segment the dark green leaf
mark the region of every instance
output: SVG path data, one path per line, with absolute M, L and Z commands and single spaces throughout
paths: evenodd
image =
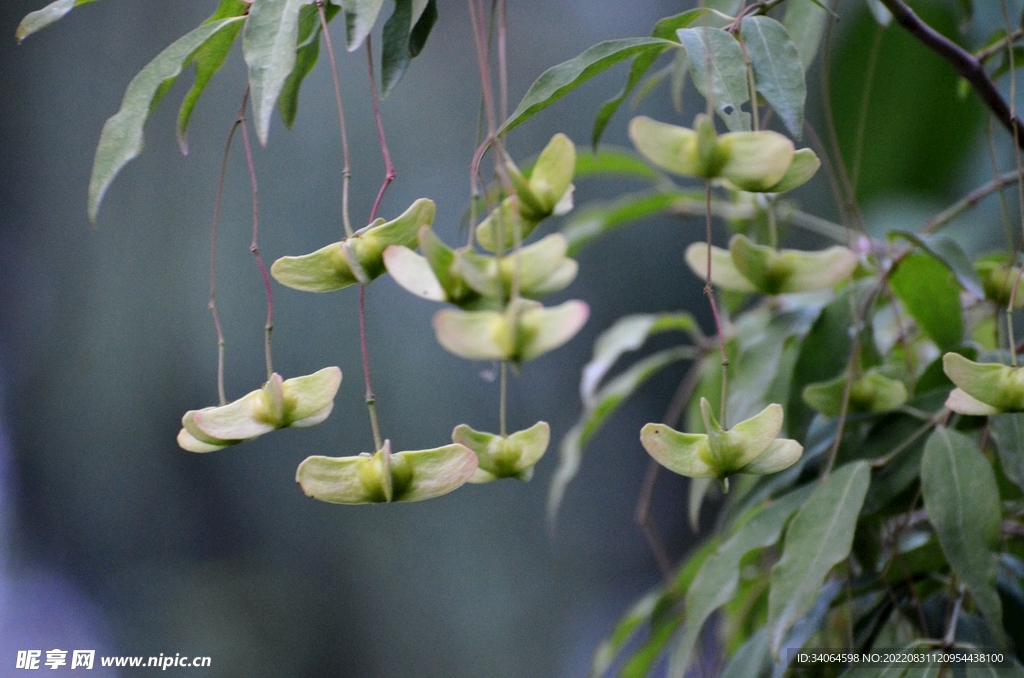
M 1000 546 L 1000 509 L 998 488 L 992 466 L 972 439 L 954 430 L 940 427 L 933 432 L 926 443 L 921 466 L 921 480 L 924 505 L 951 568 L 970 591 L 977 606 L 997 634 L 1001 633 L 1002 623 L 1001 603 L 996 591 L 997 556 Z
M 143 140 L 143 128 L 152 106 L 166 82 L 177 77 L 192 53 L 218 32 L 240 22 L 242 18 L 229 18 L 202 25 L 179 39 L 166 48 L 135 76 L 128 86 L 119 111 L 104 123 L 94 161 L 89 189 L 88 213 L 91 221 L 95 222 L 100 204 L 106 191 L 120 170 L 141 151 Z
M 249 72 L 250 97 L 252 102 L 253 122 L 260 144 L 267 145 L 272 112 L 286 81 L 295 68 L 300 10 L 303 5 L 310 4 L 313 0 L 261 0 L 252 4 L 243 34 L 243 53 Z
M 320 24 L 319 13 L 316 7 L 306 5 L 300 11 L 298 37 L 295 66 L 285 82 L 278 99 L 278 108 L 285 126 L 291 128 L 297 115 L 299 92 L 303 80 L 312 70 L 318 60 L 322 28 Z M 330 21 L 340 11 L 339 7 L 327 2 L 324 6 L 326 20 Z
M 438 13 L 436 0 L 429 0 L 424 7 L 422 13 L 417 17 L 414 11 L 413 20 L 413 27 L 410 33 L 408 49 L 410 58 L 414 58 L 418 56 L 424 47 L 431 31 L 438 17 Z
M 596 151 L 607 123 L 654 63 L 657 58 L 668 46 L 661 49 L 644 52 L 634 58 L 625 87 L 614 97 L 602 105 L 595 119 L 592 134 L 592 146 Z M 675 31 L 690 25 L 708 10 L 698 8 L 670 17 L 663 19 L 657 23 L 652 33 L 652 37 L 676 42 L 676 37 Z
M 177 134 L 179 146 L 183 154 L 187 155 L 188 151 L 186 132 L 192 112 L 199 98 L 210 80 L 222 67 L 243 25 L 239 23 L 230 26 L 214 35 L 195 51 L 189 60 L 196 63 L 196 76 L 194 84 L 184 98 L 180 108 L 177 123 Z M 225 18 L 243 16 L 250 6 L 239 0 L 221 0 L 218 10 L 204 23 L 209 23 Z
M 788 0 L 786 4 L 786 11 L 783 22 L 789 35 L 796 47 L 805 71 L 809 69 L 815 58 L 828 18 L 828 12 L 816 0 Z
M 704 623 L 712 613 L 734 597 L 739 581 L 741 560 L 751 551 L 773 545 L 777 542 L 786 523 L 792 515 L 804 502 L 810 494 L 813 486 L 806 486 L 774 501 L 766 508 L 759 510 L 707 559 L 688 590 L 685 603 L 686 625 L 678 647 L 674 652 L 674 660 L 683 671 L 689 668 L 693 658 L 693 651 Z
M 96 0 L 56 0 L 41 9 L 31 12 L 24 17 L 16 30 L 15 37 L 19 43 L 27 37 L 59 20 L 77 6 L 89 3 Z
M 750 93 L 747 77 L 747 68 L 742 49 L 739 43 L 732 35 L 721 29 L 705 27 L 679 29 L 677 34 L 688 55 L 695 86 L 708 101 L 726 124 L 730 131 L 750 131 L 750 114 L 741 110 L 741 105 L 749 100 Z
M 568 255 L 573 257 L 585 245 L 595 238 L 616 227 L 663 212 L 682 202 L 688 201 L 703 207 L 703 194 L 672 189 L 629 194 L 609 203 L 595 203 L 580 211 L 563 227 L 562 231 L 569 243 Z
M 412 13 L 412 0 L 396 0 L 395 9 L 383 28 L 382 41 L 381 91 L 385 97 L 397 83 L 407 67 L 410 60 L 409 47 Z
M 892 289 L 918 324 L 936 343 L 942 351 L 950 350 L 960 344 L 963 338 L 963 327 L 958 285 L 949 269 L 934 257 L 922 254 L 911 254 L 902 262 L 890 280 Z
M 1011 71 L 1011 61 L 1008 54 L 1004 51 L 1004 55 L 1000 65 L 995 68 L 990 75 L 991 80 L 997 80 Z M 1019 68 L 1024 64 L 1024 47 L 1014 47 L 1012 64 L 1014 69 Z
M 1019 487 L 1024 488 L 1024 413 L 1009 413 L 992 416 L 989 420 L 992 434 L 995 440 L 1004 474 Z
M 917 245 L 944 264 L 956 277 L 962 287 L 980 299 L 986 298 L 981 281 L 975 268 L 966 254 L 956 241 L 943 236 L 924 234 L 919 234 L 908 231 L 893 231 L 889 237 L 901 237 Z
M 679 47 L 675 42 L 656 38 L 627 38 L 602 42 L 589 48 L 577 57 L 548 69 L 533 83 L 515 110 L 499 129 L 499 133 L 509 131 L 595 75 L 620 62 L 633 56 L 649 51 L 661 52 L 668 47 Z
M 352 52 L 359 48 L 363 43 L 372 30 L 382 8 L 383 0 L 341 0 L 341 4 L 346 13 L 347 41 L 347 51 Z
M 857 521 L 870 480 L 870 468 L 866 462 L 857 462 L 839 468 L 815 488 L 814 492 L 794 517 L 786 532 L 785 546 L 781 559 L 772 571 L 768 619 L 769 639 L 773 655 L 777 656 L 789 631 L 813 606 L 826 577 L 833 567 L 844 560 L 849 554 Z
M 585 410 L 581 418 L 564 437 L 560 447 L 559 465 L 554 474 L 548 496 L 548 519 L 553 520 L 557 512 L 566 488 L 578 472 L 584 446 L 612 412 L 643 383 L 661 369 L 671 363 L 695 358 L 693 347 L 683 346 L 657 352 L 639 361 L 618 375 L 598 391 L 594 398 L 594 406 Z
M 753 69 L 756 89 L 774 109 L 794 137 L 798 139 L 802 137 L 806 89 L 803 66 L 796 48 L 783 25 L 767 16 L 748 16 L 742 20 L 742 35 Z

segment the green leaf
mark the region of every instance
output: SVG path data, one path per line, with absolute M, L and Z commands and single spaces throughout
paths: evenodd
M 703 194 L 672 189 L 658 190 L 629 194 L 610 202 L 599 202 L 590 204 L 584 209 L 578 211 L 562 230 L 569 243 L 568 256 L 575 256 L 583 246 L 612 229 L 646 217 L 658 214 L 671 209 L 678 204 L 686 202 L 703 205 Z
M 347 35 L 347 51 L 352 52 L 359 48 L 371 32 L 383 5 L 383 0 L 341 0 L 342 6 L 346 13 Z
M 983 284 L 975 267 L 960 246 L 952 239 L 942 236 L 915 233 L 908 231 L 893 231 L 889 237 L 901 237 L 919 246 L 926 252 L 946 266 L 956 277 L 961 286 L 966 290 L 982 300 L 986 297 Z
M 580 385 L 581 398 L 587 409 L 596 406 L 596 393 L 598 385 L 614 364 L 623 353 L 639 349 L 651 335 L 663 332 L 675 330 L 689 333 L 695 343 L 701 343 L 703 336 L 692 316 L 687 313 L 667 313 L 663 314 L 642 314 L 623 316 L 596 339 L 592 359 L 583 368 Z
M 677 34 L 687 53 L 695 85 L 704 97 L 711 102 L 712 106 L 725 123 L 730 131 L 750 131 L 750 115 L 740 109 L 741 105 L 749 100 L 749 91 L 745 59 L 739 43 L 732 35 L 721 29 L 705 27 L 680 29 Z
M 436 0 L 430 0 L 424 4 L 422 0 L 414 0 L 413 25 L 410 35 L 408 47 L 410 57 L 414 58 L 418 56 L 424 47 L 431 31 L 438 17 Z M 422 5 L 422 11 L 417 12 L 419 5 Z
M 809 69 L 817 53 L 828 17 L 828 13 L 817 0 L 788 0 L 783 23 L 789 35 L 796 47 L 805 72 Z
M 663 175 L 639 158 L 633 150 L 606 146 L 595 152 L 590 152 L 581 147 L 577 149 L 575 170 L 574 175 L 576 179 L 597 176 L 619 176 L 641 180 L 660 182 L 666 180 Z
M 693 659 L 693 651 L 705 622 L 713 612 L 732 599 L 739 584 L 741 560 L 752 551 L 774 545 L 778 540 L 785 525 L 793 514 L 807 499 L 814 487 L 806 486 L 775 501 L 765 508 L 758 510 L 725 542 L 704 563 L 687 592 L 685 607 L 686 613 L 685 626 L 682 637 L 674 654 L 674 660 L 682 671 L 688 669 Z
M 995 440 L 1004 474 L 1019 487 L 1024 488 L 1024 414 L 1018 413 L 994 415 L 989 420 L 992 434 Z
M 396 0 L 394 12 L 384 25 L 382 37 L 381 95 L 386 96 L 397 83 L 410 62 L 409 43 L 412 15 L 412 0 Z
M 303 5 L 310 4 L 311 0 L 261 0 L 252 4 L 243 34 L 243 53 L 249 72 L 250 95 L 254 116 L 253 123 L 260 143 L 265 146 L 268 140 L 272 112 L 287 79 L 295 68 L 300 10 Z
M 239 22 L 217 33 L 196 50 L 189 60 L 196 63 L 196 76 L 194 84 L 185 97 L 180 108 L 177 123 L 177 133 L 179 146 L 184 155 L 189 154 L 186 133 L 192 112 L 199 98 L 210 80 L 221 68 L 242 27 Z M 250 6 L 240 0 L 222 0 L 217 10 L 205 23 L 211 23 L 220 19 L 243 16 Z
M 760 92 L 780 117 L 793 136 L 798 139 L 802 137 L 806 89 L 803 66 L 798 52 L 783 25 L 767 16 L 748 16 L 742 20 L 742 36 L 753 68 L 756 90 Z
M 996 590 L 997 568 L 997 554 L 1000 548 L 1000 515 L 999 492 L 992 466 L 972 439 L 954 430 L 940 427 L 931 434 L 926 443 L 921 465 L 921 482 L 924 505 L 943 551 L 954 573 L 968 587 L 977 606 L 998 636 L 1002 634 L 1002 605 Z
M 283 122 L 287 128 L 291 128 L 297 115 L 299 91 L 304 78 L 311 72 L 318 59 L 320 48 L 320 38 L 322 31 L 319 18 L 319 13 L 316 7 L 307 5 L 302 7 L 300 11 L 295 65 L 284 84 L 277 103 Z M 325 17 L 328 22 L 340 11 L 339 7 L 327 2 L 324 6 Z
M 647 51 L 655 51 L 659 53 L 668 47 L 679 47 L 675 42 L 656 38 L 627 38 L 602 42 L 589 48 L 577 57 L 548 69 L 533 83 L 513 113 L 502 125 L 498 133 L 508 132 L 595 75 L 624 60 Z
M 826 577 L 833 567 L 844 560 L 849 554 L 857 521 L 870 480 L 870 468 L 866 462 L 857 462 L 839 468 L 815 488 L 814 492 L 793 519 L 786 533 L 785 546 L 781 559 L 772 570 L 768 617 L 769 640 L 773 655 L 777 656 L 789 631 L 813 606 Z
M 631 65 L 626 85 L 617 95 L 603 104 L 599 110 L 594 123 L 592 133 L 592 147 L 596 151 L 604 131 L 611 118 L 648 71 L 659 56 L 668 46 L 659 49 L 646 51 L 635 57 Z M 675 30 L 689 26 L 708 10 L 698 8 L 660 20 L 652 32 L 652 37 L 676 42 Z
M 963 338 L 963 327 L 958 285 L 945 265 L 933 257 L 921 254 L 912 254 L 902 261 L 890 281 L 891 287 L 921 328 L 934 340 L 941 350 L 946 351 L 958 346 Z
M 657 352 L 637 362 L 611 380 L 597 392 L 594 398 L 594 407 L 586 409 L 579 420 L 566 435 L 561 442 L 559 465 L 554 474 L 549 491 L 547 510 L 549 521 L 553 521 L 568 485 L 578 473 L 584 446 L 619 405 L 635 392 L 640 385 L 664 367 L 674 362 L 693 359 L 695 355 L 694 348 L 687 346 L 681 346 Z
M 767 632 L 766 628 L 761 628 L 745 642 L 733 656 L 723 670 L 720 678 L 761 678 L 771 674 L 770 670 L 771 664 L 768 652 L 768 643 Z
M 143 143 L 143 129 L 149 114 L 163 87 L 179 75 L 184 65 L 195 50 L 221 30 L 240 22 L 242 18 L 229 18 L 202 25 L 179 39 L 166 48 L 137 74 L 128 85 L 119 112 L 107 120 L 102 130 L 94 161 L 89 189 L 88 211 L 91 222 L 95 223 L 100 204 L 106 191 L 120 170 L 141 151 Z
M 593 678 L 598 678 L 605 675 L 608 670 L 628 644 L 642 629 L 649 621 L 657 604 L 662 597 L 661 592 L 656 590 L 649 593 L 634 603 L 618 622 L 611 635 L 603 640 L 595 651 L 592 661 L 589 676 Z
M 96 0 L 56 0 L 41 9 L 31 12 L 24 17 L 16 30 L 15 37 L 19 43 L 32 34 L 58 21 L 75 7 L 95 1 Z

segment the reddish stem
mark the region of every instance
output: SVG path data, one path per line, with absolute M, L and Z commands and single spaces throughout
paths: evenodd
M 386 141 L 383 127 L 374 75 L 371 39 L 368 35 L 366 43 L 371 96 L 376 126 L 382 153 L 385 164 L 385 178 L 374 203 L 370 214 L 369 223 L 374 220 L 380 203 L 387 188 L 397 175 L 391 160 Z
M 251 185 L 253 209 L 253 221 L 252 240 L 249 248 L 255 258 L 264 282 L 267 296 L 267 317 L 265 327 L 265 356 L 268 380 L 272 378 L 273 372 L 271 353 L 271 335 L 273 327 L 273 299 L 270 278 L 258 249 L 259 212 L 258 207 L 258 189 L 250 141 L 248 135 L 244 115 L 241 124 L 242 135 Z

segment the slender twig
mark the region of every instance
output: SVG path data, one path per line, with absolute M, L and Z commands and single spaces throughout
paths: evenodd
M 379 99 L 375 82 L 373 64 L 373 56 L 371 42 L 371 38 L 367 36 L 366 45 L 371 97 L 377 131 L 382 154 L 385 164 L 385 177 L 372 208 L 368 222 L 373 222 L 376 216 L 378 208 L 386 190 L 390 184 L 396 177 L 396 171 L 391 160 L 386 141 L 380 112 Z
M 859 181 L 863 149 L 863 144 L 870 101 L 870 95 L 876 70 L 878 56 L 884 29 L 880 26 L 876 26 L 875 36 L 869 57 L 866 75 L 866 81 L 862 93 L 858 117 L 851 174 L 851 182 L 852 190 L 855 194 Z
M 1005 194 L 1001 186 L 997 191 L 999 199 L 1004 228 L 1004 234 L 1006 238 L 1006 246 L 1008 251 L 1012 252 L 1014 249 L 1014 244 L 1015 240 L 1009 216 L 1009 210 Z M 992 116 L 988 115 L 986 123 L 986 136 L 988 155 L 992 171 L 992 175 L 994 179 L 998 179 L 1000 175 L 999 165 L 995 150 L 994 137 L 992 125 Z
M 933 233 L 947 225 L 962 213 L 975 206 L 984 198 L 1011 183 L 1018 181 L 1022 174 L 1016 171 L 1007 173 L 979 187 L 934 217 L 921 227 L 919 233 L 926 234 Z
M 723 327 L 715 299 L 712 281 L 712 259 L 711 255 L 712 237 L 711 188 L 711 180 L 705 181 L 706 233 L 706 242 L 707 248 L 706 271 L 707 276 L 704 292 L 708 297 L 712 311 L 719 342 L 719 348 L 721 356 L 722 376 L 720 411 L 720 424 L 723 428 L 727 428 L 728 371 L 729 362 L 725 342 Z
M 500 366 L 500 384 L 499 407 L 499 430 L 502 438 L 507 437 L 507 397 L 508 361 L 502 360 Z
M 507 59 L 507 0 L 497 0 L 497 13 L 498 51 L 499 99 L 499 111 L 502 122 L 508 118 L 508 92 Z
M 351 175 L 350 157 L 344 113 L 337 65 L 322 0 L 316 0 L 321 26 L 330 60 L 338 114 L 343 155 L 342 184 L 342 208 L 343 226 L 347 237 L 351 237 L 353 233 L 349 213 L 349 190 Z
M 1000 52 L 1006 50 L 1008 46 L 1014 44 L 1024 36 L 1024 29 L 1016 28 L 1008 35 L 998 40 L 994 43 L 986 47 L 975 52 L 974 56 L 978 61 L 983 63 Z
M 211 232 L 211 245 L 208 308 L 211 312 L 216 331 L 218 343 L 218 357 L 217 380 L 219 404 L 224 406 L 227 402 L 224 380 L 226 344 L 216 305 L 216 256 L 218 236 L 218 227 L 228 160 L 234 135 L 238 128 L 245 120 L 245 109 L 249 95 L 249 87 L 247 86 L 240 105 L 239 110 L 230 129 L 223 154 L 221 168 L 219 176 Z
M 267 314 L 265 326 L 265 357 L 268 381 L 273 377 L 273 370 L 271 348 L 271 336 L 273 328 L 273 299 L 270 278 L 259 251 L 258 246 L 259 215 L 258 204 L 258 189 L 252 152 L 244 116 L 241 125 L 242 137 L 251 184 L 253 212 L 253 218 L 252 239 L 250 245 L 250 250 L 254 255 L 265 285 L 267 300 Z
M 920 19 L 902 0 L 880 0 L 889 9 L 897 23 L 925 46 L 950 63 L 959 75 L 968 81 L 994 115 L 1014 135 L 1018 148 L 1024 140 L 1024 123 L 1011 110 L 1010 105 L 989 77 L 980 60 L 954 43 Z
M 825 171 L 825 175 L 833 195 L 840 218 L 843 223 L 841 228 L 842 236 L 839 241 L 850 245 L 850 224 L 843 194 L 834 165 L 833 158 L 810 122 L 805 120 L 804 129 L 812 145 L 822 160 L 822 166 Z
M 382 449 L 383 445 L 378 422 L 375 402 L 376 400 L 371 381 L 366 328 L 365 297 L 366 286 L 361 284 L 359 302 L 359 317 L 361 352 L 365 386 L 365 401 L 368 408 L 376 451 Z

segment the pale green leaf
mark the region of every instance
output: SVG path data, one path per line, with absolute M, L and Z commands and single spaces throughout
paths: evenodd
M 919 246 L 929 254 L 946 266 L 956 277 L 962 287 L 980 299 L 986 298 L 985 291 L 977 270 L 961 247 L 952 239 L 942 236 L 926 234 L 919 234 L 908 231 L 894 231 L 889 237 L 901 237 Z
M 624 60 L 646 51 L 655 51 L 659 53 L 668 47 L 679 47 L 675 42 L 656 38 L 627 38 L 602 42 L 589 48 L 577 57 L 548 69 L 533 83 L 515 110 L 498 131 L 498 134 L 509 131 L 595 75 Z
M 720 678 L 762 678 L 771 674 L 771 663 L 768 651 L 768 644 L 767 629 L 761 628 L 747 640 L 731 658 L 723 670 Z
M 798 139 L 802 136 L 806 90 L 803 66 L 796 48 L 783 25 L 767 16 L 748 16 L 742 20 L 742 35 L 753 69 L 756 89 L 767 101 L 777 113 L 793 136 Z
M 346 13 L 347 33 L 347 48 L 350 53 L 359 48 L 370 34 L 383 6 L 383 0 L 342 0 L 341 4 Z
M 664 181 L 663 175 L 639 158 L 635 152 L 630 149 L 605 145 L 598 151 L 592 152 L 581 147 L 577 147 L 576 158 L 576 163 L 574 175 L 576 179 L 595 176 L 618 176 L 656 182 Z
M 1019 487 L 1024 488 L 1024 414 L 1018 413 L 994 415 L 990 420 L 991 431 L 996 443 L 1002 469 L 1005 475 Z
M 819 46 L 828 18 L 828 12 L 815 0 L 788 0 L 786 4 L 786 11 L 783 22 L 788 34 L 796 47 L 805 72 L 810 68 L 818 51 Z
M 972 439 L 954 430 L 939 426 L 927 439 L 921 464 L 921 488 L 924 505 L 943 551 L 954 573 L 968 587 L 978 608 L 996 633 L 1001 634 L 1003 618 L 1001 601 L 996 591 L 997 556 L 1000 546 L 1000 517 L 999 492 L 992 466 Z
M 258 138 L 263 146 L 267 144 L 272 113 L 287 79 L 295 68 L 300 11 L 303 5 L 311 4 L 312 0 L 260 0 L 252 4 L 243 34 L 243 55 L 248 66 L 250 91 L 253 113 L 253 122 Z
M 741 105 L 749 100 L 749 90 L 745 60 L 739 43 L 733 36 L 721 29 L 705 27 L 679 29 L 677 34 L 687 53 L 695 85 L 704 97 L 710 101 L 714 109 L 726 124 L 730 131 L 750 131 L 750 114 L 741 110 Z
M 777 656 L 789 631 L 813 606 L 826 577 L 834 566 L 846 559 L 849 554 L 857 521 L 870 480 L 870 468 L 866 462 L 857 462 L 839 468 L 820 484 L 793 519 L 786 533 L 785 546 L 781 559 L 772 570 L 768 617 L 769 640 L 773 655 Z
M 300 13 L 295 66 L 285 82 L 278 99 L 278 107 L 282 120 L 286 127 L 291 128 L 297 115 L 299 93 L 301 85 L 307 75 L 311 72 L 319 57 L 321 31 L 319 12 L 315 6 L 308 5 L 301 8 Z M 325 18 L 328 22 L 340 11 L 339 7 L 330 3 L 324 4 Z
M 19 43 L 32 34 L 54 23 L 70 12 L 74 7 L 96 1 L 94 0 L 55 0 L 41 9 L 31 12 L 23 18 L 16 30 L 15 37 Z
M 166 48 L 135 76 L 128 86 L 119 111 L 104 124 L 95 156 L 89 188 L 88 212 L 91 220 L 95 223 L 99 207 L 105 193 L 120 170 L 141 151 L 143 143 L 143 128 L 156 99 L 163 91 L 167 83 L 177 77 L 190 56 L 202 45 L 218 32 L 239 22 L 242 18 L 229 18 L 210 23 L 204 24 L 177 40 Z

